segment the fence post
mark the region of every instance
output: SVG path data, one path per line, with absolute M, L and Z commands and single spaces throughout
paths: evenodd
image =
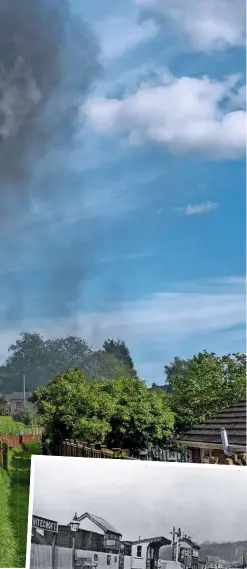
M 23 437 L 24 431 L 20 431 L 19 434 L 19 444 L 22 445 L 23 443 Z
M 8 447 L 5 441 L 3 441 L 2 446 L 2 459 L 3 467 L 7 472 L 8 468 Z
M 57 533 L 53 532 L 52 545 L 52 569 L 55 569 L 55 556 L 56 540 L 56 534 Z

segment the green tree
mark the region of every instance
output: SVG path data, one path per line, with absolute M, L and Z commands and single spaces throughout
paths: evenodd
M 92 383 L 86 380 L 80 370 L 71 370 L 57 377 L 46 386 L 37 388 L 33 395 L 33 401 L 42 419 L 46 433 L 52 441 L 53 450 L 55 453 L 61 441 L 67 438 L 73 438 L 87 441 L 92 444 L 97 442 L 113 446 L 131 448 L 139 447 L 141 449 L 150 444 L 162 443 L 172 430 L 174 421 L 172 413 L 163 394 L 150 391 L 143 382 L 135 378 L 120 378 L 113 381 L 105 380 Z
M 7 402 L 4 397 L 0 393 L 0 416 L 5 416 L 9 414 L 9 411 L 7 406 Z
M 117 377 L 127 377 L 132 375 L 132 371 L 120 360 L 116 358 L 114 354 L 108 353 L 103 350 L 99 350 L 92 353 L 90 357 L 87 361 L 86 365 L 83 369 L 88 380 L 92 380 L 96 381 L 100 379 L 114 379 Z
M 223 356 L 218 356 L 214 353 L 209 353 L 205 351 L 187 360 L 181 360 L 177 357 L 170 366 L 166 366 L 165 370 L 170 392 L 169 399 L 171 407 L 175 414 L 175 428 L 178 433 L 182 433 L 196 425 L 201 423 L 216 413 L 230 406 L 242 398 L 246 397 L 246 356 L 243 354 L 230 354 Z
M 93 443 L 94 442 L 103 443 L 107 432 L 110 430 L 110 419 L 112 411 L 112 401 L 109 396 L 99 393 L 98 384 L 87 381 L 80 370 L 76 369 L 71 369 L 52 380 L 46 386 L 35 389 L 32 399 L 41 418 L 44 426 L 46 434 L 52 442 L 53 451 L 56 452 L 61 441 L 67 438 L 75 438 Z
M 164 384 L 165 385 L 160 385 L 153 383 L 151 388 L 152 390 L 161 391 L 168 393 L 170 392 L 170 387 L 168 383 Z
M 103 378 L 107 378 L 111 379 L 115 377 L 128 374 L 128 371 L 123 363 L 112 354 L 101 350 L 94 352 L 81 337 L 77 337 L 69 336 L 65 338 L 45 339 L 40 335 L 33 333 L 22 333 L 15 343 L 9 347 L 9 356 L 5 364 L 0 371 L 0 381 L 2 381 L 2 391 L 11 393 L 14 390 L 18 391 L 22 390 L 23 376 L 25 373 L 26 381 L 26 389 L 31 392 L 36 386 L 44 385 L 53 378 L 58 375 L 65 373 L 68 369 L 77 368 L 82 369 L 88 379 L 95 380 Z
M 103 347 L 103 348 L 106 353 L 114 356 L 126 366 L 130 371 L 133 376 L 137 376 L 136 371 L 134 368 L 134 364 L 131 356 L 129 350 L 124 341 L 118 340 L 116 341 L 112 339 L 109 339 L 104 342 Z
M 13 417 L 14 421 L 20 422 L 27 426 L 33 427 L 36 428 L 40 426 L 42 426 L 42 422 L 39 416 L 34 408 L 29 406 L 24 409 L 18 409 L 14 412 Z
M 114 411 L 111 418 L 111 429 L 106 438 L 107 444 L 111 447 L 116 447 L 134 449 L 138 448 L 141 450 L 147 448 L 148 445 L 163 445 L 172 432 L 174 423 L 174 416 L 168 404 L 167 398 L 163 393 L 148 389 L 144 381 L 134 378 L 125 378 L 121 379 L 117 379 L 113 382 L 103 382 L 101 386 L 101 391 L 109 393 L 115 402 Z
M 92 351 L 83 339 L 70 336 L 65 338 L 49 339 L 45 340 L 41 335 L 34 333 L 21 333 L 19 337 L 14 344 L 9 347 L 9 356 L 6 362 L 5 369 L 9 376 L 15 378 L 15 384 L 18 380 L 18 385 L 14 385 L 14 389 L 21 390 L 23 373 L 26 377 L 26 388 L 30 390 L 39 385 L 46 383 L 53 377 L 63 372 L 72 367 L 82 367 L 87 359 L 91 356 Z

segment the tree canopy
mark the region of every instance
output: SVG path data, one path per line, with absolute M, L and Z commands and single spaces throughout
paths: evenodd
M 121 358 L 117 358 L 115 354 L 110 350 L 101 350 L 93 351 L 91 347 L 80 337 L 69 336 L 65 338 L 44 339 L 40 334 L 26 332 L 21 334 L 14 344 L 9 347 L 9 356 L 4 364 L 0 369 L 0 379 L 1 391 L 5 393 L 10 393 L 14 390 L 19 391 L 22 389 L 22 380 L 24 373 L 26 378 L 26 390 L 31 391 L 36 387 L 40 385 L 45 385 L 50 380 L 56 376 L 63 373 L 72 368 L 78 368 L 84 371 L 87 378 L 92 381 L 100 379 L 113 379 L 118 376 L 128 376 L 132 374 L 132 367 L 128 368 Z
M 219 411 L 230 406 L 241 399 L 246 397 L 246 355 L 237 353 L 221 356 L 205 351 L 185 360 L 177 358 L 169 365 L 165 367 L 166 376 L 169 394 L 169 400 L 171 408 L 175 414 L 175 427 L 177 432 L 184 432 L 194 426 L 201 423 Z
M 166 437 L 171 434 L 174 422 L 173 413 L 170 409 L 165 395 L 149 390 L 143 381 L 132 377 L 115 379 L 115 381 L 105 380 L 92 383 L 87 381 L 80 370 L 71 369 L 64 374 L 59 375 L 46 386 L 37 388 L 33 394 L 33 400 L 44 425 L 47 434 L 52 441 L 53 449 L 65 438 L 76 438 L 91 443 L 102 443 L 112 446 L 132 449 L 137 448 L 141 449 L 146 448 L 148 444 L 163 444 Z
M 8 414 L 6 403 L 7 405 L 7 403 L 5 399 L 1 394 L 0 396 L 0 417 L 1 415 L 3 416 Z
M 131 356 L 129 350 L 124 341 L 118 340 L 116 341 L 112 339 L 109 339 L 104 342 L 103 347 L 104 350 L 107 354 L 112 355 L 120 361 L 126 366 L 126 368 L 130 370 L 132 375 L 136 377 L 136 371 L 134 368 L 134 364 Z

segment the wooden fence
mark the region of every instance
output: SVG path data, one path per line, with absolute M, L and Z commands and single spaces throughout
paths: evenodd
M 10 448 L 16 448 L 21 444 L 25 444 L 33 440 L 37 440 L 41 439 L 41 435 L 40 433 L 36 433 L 34 434 L 29 434 L 10 436 L 12 435 L 1 435 L 0 438 L 0 444 L 4 442 L 6 442 L 7 446 Z
M 59 456 L 81 457 L 96 458 L 119 459 L 137 460 L 137 458 L 132 458 L 128 449 L 113 448 L 111 450 L 102 445 L 89 445 L 88 443 L 75 440 L 66 440 L 60 445 Z M 139 453 L 138 459 L 145 460 L 160 461 L 167 462 L 171 461 L 176 462 L 188 462 L 189 458 L 188 453 L 175 450 L 159 449 L 156 447 L 152 447 L 147 450 Z
M 146 460 L 154 461 L 171 462 L 189 462 L 189 452 L 185 449 L 169 448 L 149 447 L 144 455 Z
M 60 446 L 59 455 L 62 456 L 79 457 L 96 458 L 119 459 L 124 459 L 135 460 L 129 456 L 129 452 L 127 449 L 123 449 L 115 448 L 111 450 L 102 445 L 93 445 L 89 446 L 87 442 L 83 442 L 74 440 L 65 440 Z
M 246 466 L 247 464 L 247 453 L 239 453 L 229 457 L 225 457 L 222 461 L 217 457 L 212 457 L 209 459 L 209 463 L 212 464 L 217 464 L 231 465 L 240 466 Z
M 8 446 L 6 442 L 4 441 L 0 441 L 0 467 L 4 468 L 6 471 L 8 467 Z

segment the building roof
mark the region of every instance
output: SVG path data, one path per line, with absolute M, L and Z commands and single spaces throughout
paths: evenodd
M 38 544 L 41 545 L 47 545 L 47 543 L 46 539 L 43 535 L 36 531 L 32 536 L 32 543 Z
M 200 442 L 208 444 L 221 444 L 221 428 L 225 428 L 227 433 L 229 446 L 242 446 L 246 447 L 246 400 L 241 400 L 236 404 L 225 410 L 220 412 L 197 427 L 195 427 L 189 431 L 184 435 L 180 437 L 180 440 L 184 442 Z
M 4 397 L 7 401 L 16 400 L 24 401 L 22 400 L 24 400 L 23 392 L 14 392 L 11 394 L 5 394 Z M 32 392 L 26 392 L 26 400 L 32 396 Z
M 191 540 L 192 539 L 187 536 L 183 536 L 185 537 L 181 537 L 181 542 L 184 542 L 191 546 L 191 547 L 195 549 L 200 550 L 200 546 Z
M 156 537 L 146 538 L 130 542 L 132 544 L 136 544 L 148 542 L 151 543 L 157 542 L 160 543 L 161 546 L 165 545 L 169 545 L 171 544 L 171 540 L 166 538 L 162 536 L 160 536 Z
M 118 536 L 122 536 L 122 534 L 118 531 L 105 520 L 102 518 L 94 515 L 87 512 L 80 516 L 78 516 L 78 521 L 80 521 L 86 518 L 88 518 L 89 519 L 104 531 L 109 533 L 113 533 L 117 535 Z

